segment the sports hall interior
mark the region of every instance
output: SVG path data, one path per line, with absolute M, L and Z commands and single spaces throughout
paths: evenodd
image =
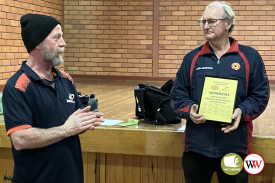
M 205 43 L 202 30 L 198 23 L 205 6 L 213 1 L 187 0 L 0 0 L 0 91 L 2 92 L 8 79 L 21 67 L 21 63 L 29 57 L 21 38 L 20 17 L 27 13 L 37 13 L 50 15 L 55 17 L 61 21 L 66 45 L 63 64 L 57 68 L 65 71 L 73 77 L 77 90 L 83 94 L 89 95 L 93 93 L 98 100 L 98 109 L 105 114 L 103 118 L 123 120 L 135 119 L 135 108 L 134 87 L 140 83 L 147 83 L 159 87 L 170 79 L 174 79 L 184 56 L 191 50 Z M 182 131 L 177 131 L 185 122 L 172 125 L 149 125 L 140 120 L 138 125 L 125 127 L 109 126 L 102 126 L 80 135 L 82 145 L 85 183 L 185 183 L 181 162 L 183 138 Z M 259 175 L 249 175 L 249 183 L 275 183 L 275 121 L 272 116 L 275 108 L 275 50 L 275 0 L 227 0 L 232 6 L 236 16 L 236 26 L 231 36 L 241 44 L 248 45 L 258 50 L 263 59 L 270 84 L 270 100 L 265 112 L 253 122 L 254 126 L 252 144 L 252 153 L 259 153 L 265 159 L 265 168 Z M 9 183 L 13 173 L 13 161 L 10 141 L 6 134 L 3 115 L 0 115 L 0 183 Z M 214 175 L 211 183 L 218 183 L 217 176 Z

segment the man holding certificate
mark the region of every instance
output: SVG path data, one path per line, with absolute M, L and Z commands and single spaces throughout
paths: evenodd
M 206 8 L 199 22 L 203 30 L 204 36 L 207 42 L 203 45 L 193 50 L 186 55 L 177 73 L 175 84 L 171 92 L 171 103 L 182 118 L 186 118 L 187 122 L 184 137 L 184 143 L 183 164 L 185 179 L 187 183 L 210 183 L 213 174 L 216 170 L 220 183 L 244 183 L 248 182 L 248 175 L 243 169 L 238 175 L 228 175 L 221 170 L 221 160 L 227 153 L 236 153 L 243 158 L 250 153 L 253 127 L 252 120 L 259 116 L 263 112 L 267 105 L 269 98 L 269 83 L 262 59 L 258 52 L 251 47 L 242 45 L 230 36 L 235 26 L 235 16 L 231 7 L 228 3 L 215 1 L 209 4 Z

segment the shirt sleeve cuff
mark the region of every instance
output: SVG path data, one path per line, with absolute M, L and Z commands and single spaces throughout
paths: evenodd
M 19 130 L 30 128 L 32 128 L 32 126 L 30 125 L 20 125 L 22 126 L 17 126 L 12 128 L 7 131 L 7 132 L 8 137 L 11 133 Z

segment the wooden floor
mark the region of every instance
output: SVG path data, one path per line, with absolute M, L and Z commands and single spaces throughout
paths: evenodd
M 136 119 L 135 112 L 135 107 L 134 88 L 137 84 L 141 83 L 145 83 L 152 84 L 158 87 L 162 86 L 166 81 L 155 81 L 151 82 L 139 81 L 115 80 L 110 80 L 102 79 L 104 80 L 96 79 L 75 79 L 74 81 L 77 89 L 82 95 L 85 94 L 90 95 L 91 93 L 95 94 L 95 98 L 98 99 L 98 107 L 99 111 L 104 113 L 104 119 L 111 119 L 122 120 L 126 122 L 129 119 Z M 144 127 L 157 130 L 160 128 L 165 128 L 165 126 L 152 125 L 148 125 L 144 123 L 139 123 L 139 129 Z
M 83 79 L 74 80 L 77 90 L 84 94 L 91 95 L 89 94 L 94 93 L 99 103 L 98 107 L 100 111 L 104 113 L 104 118 L 109 119 L 118 119 L 125 120 L 129 118 L 133 118 L 135 115 L 134 113 L 135 109 L 134 86 L 138 84 L 138 81 L 132 81 L 110 80 L 97 80 L 89 79 L 83 80 Z
M 274 119 L 275 111 L 275 85 L 271 85 L 270 88 L 270 97 L 268 105 L 266 109 L 262 114 L 261 116 L 254 120 L 254 126 L 253 135 L 258 136 L 274 136 L 275 139 L 275 117 Z
M 99 103 L 98 107 L 100 111 L 104 113 L 104 118 L 109 119 L 115 119 L 126 120 L 130 118 L 135 118 L 135 109 L 134 88 L 137 84 L 142 83 L 146 83 L 154 85 L 158 87 L 162 86 L 166 81 L 129 81 L 125 80 L 87 79 L 76 79 L 74 80 L 77 90 L 84 94 L 91 95 L 89 94 L 94 93 Z M 270 98 L 269 103 L 266 109 L 261 116 L 254 120 L 254 125 L 253 136 L 274 136 L 275 139 L 275 120 L 273 117 L 275 110 L 275 86 L 272 85 L 270 88 Z M 154 128 L 158 129 L 158 126 L 154 126 L 150 125 Z

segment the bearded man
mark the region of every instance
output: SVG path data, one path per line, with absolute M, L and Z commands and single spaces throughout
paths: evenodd
M 22 16 L 20 20 L 22 32 L 21 33 L 24 44 L 29 54 L 28 61 L 23 61 L 21 67 L 7 82 L 3 94 L 3 102 L 4 116 L 7 133 L 11 140 L 13 156 L 15 165 L 14 168 L 13 183 L 51 183 L 55 182 L 62 183 L 83 183 L 83 169 L 81 148 L 78 134 L 84 132 L 89 129 L 93 129 L 104 120 L 100 117 L 104 114 L 90 112 L 90 106 L 83 108 L 80 101 L 73 81 L 69 74 L 59 70 L 55 67 L 63 63 L 63 59 L 61 55 L 64 51 L 66 44 L 63 38 L 63 34 L 61 24 L 58 20 L 51 16 L 36 14 L 27 14 Z

